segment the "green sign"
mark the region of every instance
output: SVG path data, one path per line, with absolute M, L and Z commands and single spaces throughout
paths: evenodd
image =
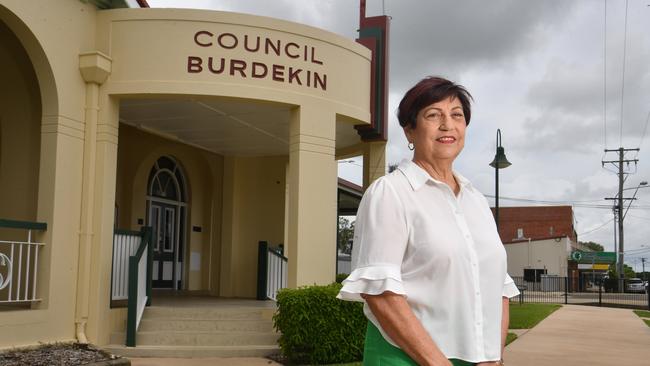
M 611 264 L 616 262 L 616 252 L 587 252 L 578 250 L 571 253 L 570 259 L 575 261 L 581 264 Z

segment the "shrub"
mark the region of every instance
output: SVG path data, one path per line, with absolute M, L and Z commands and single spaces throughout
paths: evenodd
M 350 275 L 346 273 L 341 273 L 336 275 L 336 281 L 337 283 L 341 283 Z
M 363 313 L 363 303 L 343 301 L 335 298 L 342 286 L 338 282 L 325 286 L 309 286 L 296 289 L 283 289 L 278 292 L 277 297 L 278 312 L 273 316 L 274 326 L 281 333 L 279 344 L 283 354 L 291 363 L 325 364 L 357 361 L 362 359 L 364 342 L 367 320 Z

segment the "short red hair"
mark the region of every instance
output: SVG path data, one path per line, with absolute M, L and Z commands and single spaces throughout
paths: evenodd
M 397 115 L 401 127 L 409 126 L 414 129 L 416 128 L 418 114 L 423 108 L 448 98 L 457 98 L 461 103 L 467 126 L 471 118 L 471 110 L 470 101 L 473 99 L 470 93 L 462 86 L 441 77 L 429 76 L 420 81 L 408 91 L 406 92 L 399 105 Z

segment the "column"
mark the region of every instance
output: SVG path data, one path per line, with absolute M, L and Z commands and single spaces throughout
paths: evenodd
M 369 142 L 365 143 L 363 155 L 363 186 L 364 190 L 375 180 L 384 175 L 386 171 L 385 155 L 386 145 L 386 141 L 378 141 L 374 142 Z
M 236 295 L 235 280 L 235 262 L 237 259 L 237 248 L 235 246 L 239 239 L 239 218 L 237 214 L 237 204 L 238 191 L 236 183 L 235 157 L 224 157 L 223 180 L 223 192 L 221 236 L 220 277 L 219 296 L 226 297 L 232 297 Z
M 101 92 L 101 86 L 111 72 L 111 58 L 96 51 L 81 54 L 79 60 L 81 74 L 86 82 L 85 127 L 82 177 L 81 220 L 79 228 L 79 255 L 76 314 L 76 336 L 80 342 L 90 342 L 101 345 L 107 344 L 110 331 L 109 319 L 114 215 L 117 156 L 119 102 Z
M 336 201 L 337 173 L 335 155 L 335 134 L 336 128 L 335 115 L 327 105 L 303 105 L 292 111 L 290 126 L 288 243 L 289 264 L 288 287 L 317 284 L 327 284 L 335 281 L 336 241 Z

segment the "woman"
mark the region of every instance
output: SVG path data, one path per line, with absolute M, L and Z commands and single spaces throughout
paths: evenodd
M 506 271 L 506 254 L 486 199 L 470 182 L 452 169 L 453 162 L 463 148 L 466 128 L 470 121 L 470 94 L 461 86 L 440 77 L 427 77 L 408 91 L 399 105 L 398 118 L 413 152 L 413 161 L 403 161 L 395 171 L 375 181 L 366 191 L 359 207 L 355 228 L 353 252 L 353 271 L 343 284 L 338 298 L 354 301 L 365 301 L 364 312 L 369 320 L 364 353 L 364 365 L 481 365 L 502 365 L 501 357 L 508 328 L 508 299 L 517 295 L 518 290 Z

